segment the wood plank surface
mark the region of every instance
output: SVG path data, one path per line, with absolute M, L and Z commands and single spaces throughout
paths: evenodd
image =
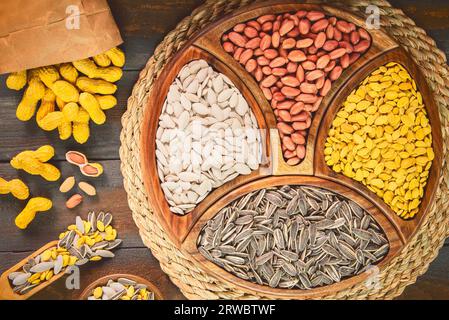
M 33 251 L 49 241 L 54 240 L 63 229 L 74 221 L 76 215 L 86 216 L 89 210 L 108 210 L 114 215 L 114 224 L 124 242 L 112 260 L 95 263 L 81 267 L 81 290 L 67 290 L 63 278 L 34 297 L 40 299 L 77 299 L 83 288 L 96 279 L 104 275 L 121 272 L 140 275 L 154 282 L 168 299 L 183 299 L 182 295 L 161 270 L 157 261 L 142 243 L 127 203 L 127 195 L 123 188 L 118 150 L 120 145 L 121 116 L 126 108 L 126 101 L 129 96 L 140 71 L 153 53 L 155 47 L 176 24 L 202 2 L 198 0 L 150 0 L 108 0 L 125 42 L 122 46 L 127 55 L 124 76 L 120 82 L 117 94 L 119 105 L 112 110 L 107 111 L 108 122 L 104 125 L 92 127 L 92 137 L 86 145 L 80 146 L 71 141 L 60 142 L 55 132 L 47 133 L 40 131 L 34 122 L 22 123 L 15 118 L 15 109 L 20 98 L 19 94 L 5 88 L 5 75 L 0 77 L 0 176 L 7 178 L 22 177 L 29 185 L 33 196 L 42 195 L 52 197 L 55 208 L 48 212 L 39 214 L 27 230 L 23 231 L 15 227 L 14 218 L 26 204 L 9 196 L 0 196 L 0 272 L 2 272 Z M 75 175 L 78 179 L 93 183 L 97 188 L 99 196 L 92 198 L 86 198 L 82 205 L 73 210 L 65 209 L 64 203 L 69 195 L 63 195 L 58 192 L 59 183 L 50 183 L 11 168 L 8 163 L 11 157 L 24 149 L 35 148 L 48 143 L 54 145 L 57 153 L 55 164 L 61 168 L 64 177 Z M 392 5 L 400 8 L 429 33 L 435 40 L 439 48 L 449 55 L 449 2 L 445 0 L 430 1 L 408 0 L 392 0 Z M 438 257 L 431 265 L 426 274 L 419 278 L 417 283 L 407 288 L 400 299 L 449 299 L 449 273 L 447 272 L 449 263 L 449 242 L 446 242 Z M 79 173 L 78 169 L 62 160 L 66 151 L 72 149 L 85 152 L 91 160 L 100 160 L 105 168 L 105 175 L 96 179 L 87 179 Z

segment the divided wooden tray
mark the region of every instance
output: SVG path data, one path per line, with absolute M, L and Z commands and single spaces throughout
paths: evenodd
M 389 253 L 377 266 L 381 269 L 398 254 L 420 226 L 434 200 L 442 164 L 442 140 L 439 114 L 431 92 L 420 70 L 404 50 L 390 37 L 381 30 L 368 30 L 372 38 L 371 48 L 358 60 L 343 72 L 342 76 L 332 84 L 332 88 L 314 115 L 308 137 L 306 158 L 297 166 L 288 166 L 283 157 L 273 111 L 252 76 L 221 47 L 221 36 L 237 24 L 268 14 L 274 14 L 304 10 L 317 10 L 364 27 L 364 19 L 351 13 L 327 5 L 291 4 L 270 1 L 249 6 L 223 18 L 205 29 L 185 45 L 162 70 L 150 93 L 142 127 L 141 144 L 141 164 L 149 201 L 156 218 L 175 245 L 186 254 L 190 256 L 207 272 L 243 290 L 262 293 L 270 297 L 287 299 L 316 298 L 328 292 L 336 292 L 365 280 L 368 274 L 362 274 L 329 286 L 307 290 L 276 289 L 255 284 L 236 277 L 207 260 L 199 253 L 196 245 L 198 236 L 205 224 L 222 208 L 237 198 L 251 191 L 266 187 L 287 184 L 311 185 L 330 189 L 356 202 L 371 214 L 384 230 L 390 243 Z M 267 132 L 264 138 L 264 161 L 259 169 L 247 176 L 241 176 L 213 191 L 189 214 L 182 216 L 171 213 L 158 179 L 155 151 L 155 141 L 159 118 L 169 87 L 185 64 L 195 59 L 204 59 L 216 70 L 228 76 L 242 93 L 254 112 L 259 126 Z M 397 216 L 381 199 L 362 184 L 334 172 L 324 162 L 324 145 L 332 120 L 349 93 L 374 70 L 390 61 L 398 62 L 406 68 L 416 82 L 424 100 L 432 128 L 433 144 L 435 155 L 420 210 L 414 219 L 406 221 Z

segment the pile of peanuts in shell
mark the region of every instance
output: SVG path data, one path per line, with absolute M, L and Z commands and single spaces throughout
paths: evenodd
M 323 12 L 302 10 L 294 13 L 287 13 L 275 15 L 265 15 L 245 23 L 238 24 L 221 38 L 224 50 L 234 57 L 257 81 L 265 96 L 270 102 L 278 121 L 277 126 L 281 139 L 283 154 L 287 164 L 294 166 L 298 164 L 305 158 L 307 135 L 312 122 L 313 113 L 317 111 L 324 97 L 329 93 L 332 83 L 340 77 L 343 71 L 356 61 L 368 50 L 371 44 L 371 38 L 367 31 L 341 19 L 326 16 Z
M 404 219 L 411 219 L 419 212 L 419 208 L 425 189 L 435 155 L 432 145 L 432 130 L 422 96 L 408 71 L 401 65 L 395 62 L 390 62 L 372 72 L 348 97 L 334 119 L 326 141 L 324 151 L 326 163 L 336 172 L 360 182 L 377 195 L 398 215 Z
M 228 77 L 216 71 L 204 60 L 194 60 L 184 66 L 170 87 L 159 120 L 159 125 L 156 135 L 156 154 L 158 174 L 163 191 L 172 213 L 182 215 L 189 213 L 215 188 L 235 179 L 238 175 L 248 175 L 259 168 L 262 156 L 261 136 L 255 116 L 244 97 Z
M 44 131 L 58 131 L 60 140 L 67 140 L 72 136 L 77 143 L 82 144 L 86 143 L 91 136 L 90 125 L 91 121 L 97 125 L 103 125 L 106 121 L 105 111 L 114 108 L 117 104 L 117 100 L 114 95 L 117 89 L 116 82 L 122 78 L 123 73 L 122 69 L 125 63 L 125 53 L 120 49 L 115 47 L 93 57 L 67 63 L 52 65 L 10 73 L 6 80 L 6 85 L 10 90 L 23 91 L 23 96 L 17 107 L 16 116 L 20 121 L 29 121 L 35 116 L 36 124 Z

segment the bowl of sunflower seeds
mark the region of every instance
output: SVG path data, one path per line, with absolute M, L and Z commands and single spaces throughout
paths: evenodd
M 83 292 L 80 297 L 80 300 L 162 300 L 164 299 L 158 288 L 148 280 L 138 276 L 127 274 L 111 274 L 98 279 L 89 285 Z

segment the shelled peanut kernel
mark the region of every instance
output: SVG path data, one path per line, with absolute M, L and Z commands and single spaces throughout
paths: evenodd
M 416 83 L 405 68 L 394 61 L 379 68 L 364 80 L 359 87 L 350 94 L 333 121 L 325 146 L 324 154 L 326 163 L 335 171 L 362 183 L 384 200 L 399 216 L 405 219 L 413 218 L 418 212 L 433 160 L 435 156 L 432 146 L 432 131 L 421 93 L 417 89 Z
M 254 20 L 240 23 L 223 35 L 222 42 L 223 49 L 242 65 L 258 83 L 263 94 L 270 103 L 276 117 L 283 155 L 287 164 L 295 166 L 305 159 L 308 133 L 314 114 L 330 91 L 333 83 L 339 79 L 343 72 L 362 56 L 371 47 L 371 37 L 367 31 L 351 22 L 316 11 L 298 10 L 300 11 L 273 15 L 263 15 Z

